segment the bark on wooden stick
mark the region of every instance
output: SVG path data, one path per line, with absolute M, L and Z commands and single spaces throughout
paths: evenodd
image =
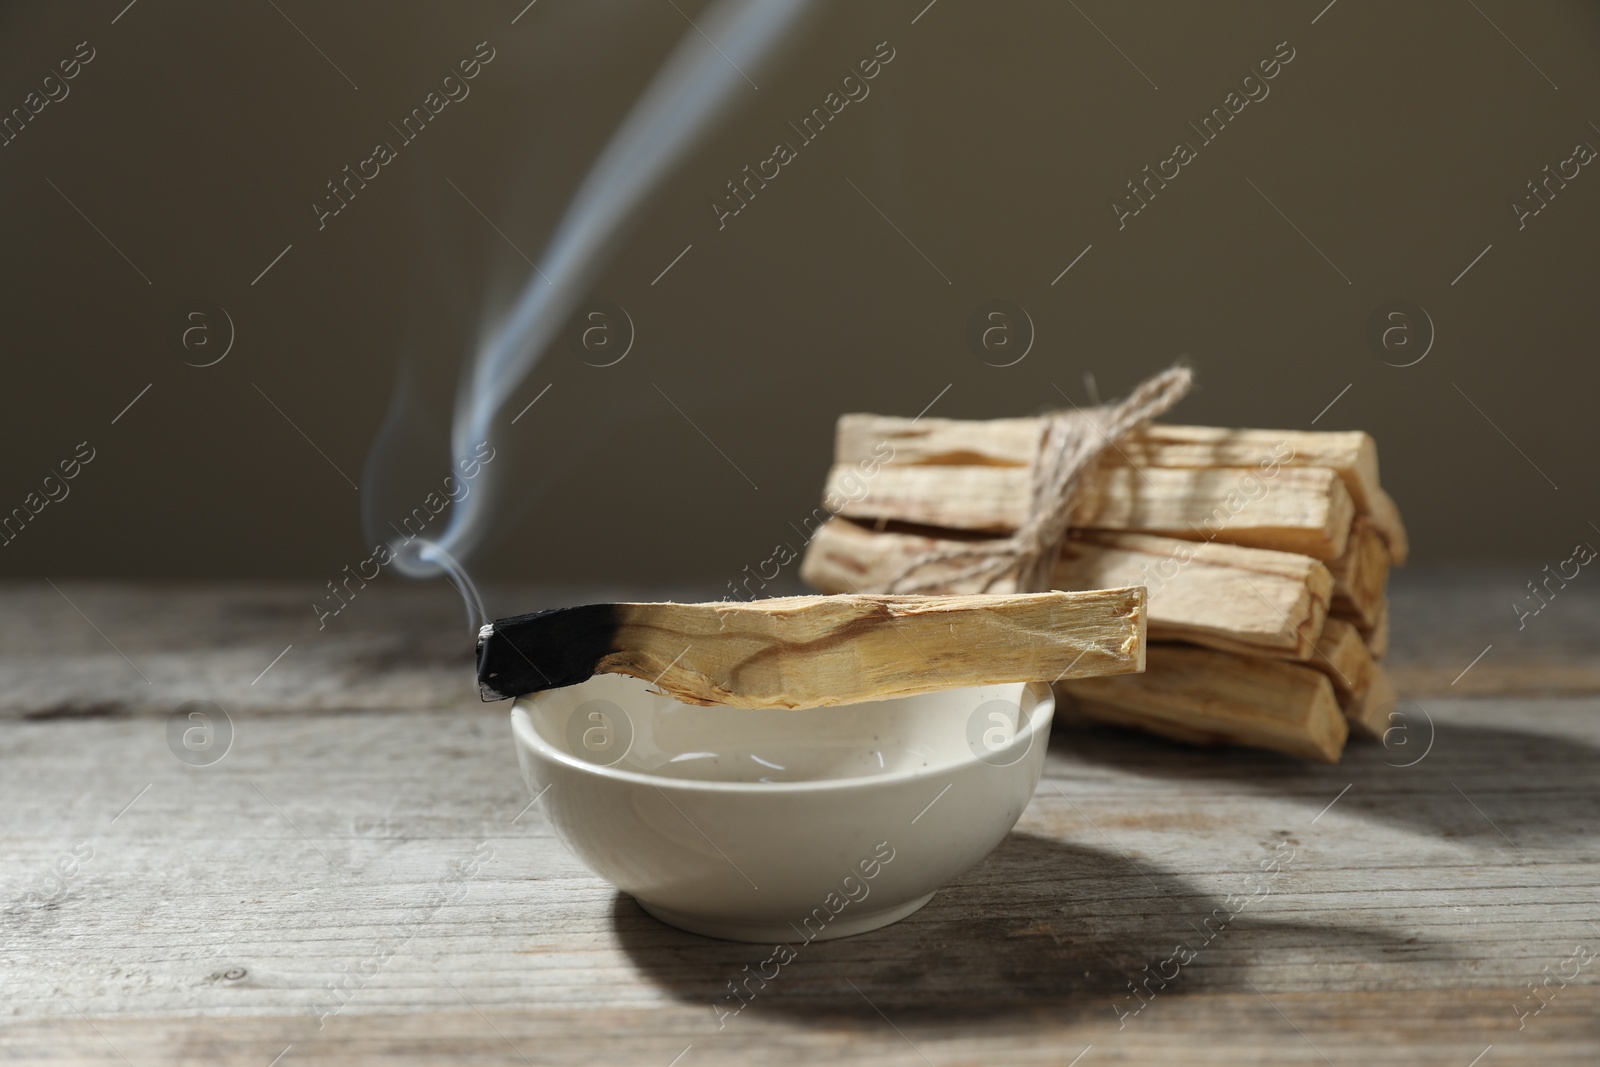
M 578 683 L 597 673 L 621 673 L 651 681 L 680 702 L 753 708 L 790 708 L 839 705 L 956 687 L 1031 680 L 1057 680 L 1143 670 L 1147 611 L 1143 587 L 1001 596 L 803 596 L 749 602 L 604 604 L 553 610 L 502 620 L 484 628 L 479 641 L 479 681 L 486 701 Z

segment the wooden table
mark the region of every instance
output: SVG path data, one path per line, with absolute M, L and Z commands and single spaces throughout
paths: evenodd
M 372 588 L 319 632 L 303 589 L 16 585 L 0 596 L 0 923 L 0 1054 L 7 1062 L 280 1065 L 362 1062 L 540 1064 L 876 1063 L 881 1064 L 1313 1063 L 1592 1064 L 1599 1061 L 1600 839 L 1600 598 L 1578 589 L 1519 634 L 1508 607 L 1517 574 L 1407 575 L 1395 584 L 1395 674 L 1415 708 L 1390 745 L 1355 746 L 1332 768 L 1249 751 L 1200 751 L 1106 729 L 1058 724 L 1036 798 L 1004 845 L 911 918 L 875 934 L 811 945 L 739 1014 L 719 1024 L 712 1003 L 771 949 L 699 938 L 662 926 L 582 867 L 554 837 L 517 774 L 504 707 L 474 701 L 460 603 L 432 589 Z M 206 767 L 181 763 L 168 741 L 170 714 L 204 711 L 233 730 L 227 754 Z M 590 598 L 522 590 L 497 598 L 506 611 Z

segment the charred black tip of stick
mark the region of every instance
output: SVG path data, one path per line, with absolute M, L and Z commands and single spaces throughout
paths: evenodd
M 487 703 L 530 693 L 577 684 L 593 676 L 601 659 L 615 651 L 615 636 L 619 619 L 616 605 L 604 604 L 552 609 L 499 620 L 481 629 L 477 646 L 478 680 L 482 699 Z

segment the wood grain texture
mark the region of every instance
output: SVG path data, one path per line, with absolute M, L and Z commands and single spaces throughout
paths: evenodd
M 1600 699 L 1430 701 L 1429 754 L 1419 762 L 1398 745 L 1353 744 L 1342 766 L 1323 767 L 1258 752 L 1188 749 L 1124 731 L 1060 724 L 1033 802 L 1002 846 L 909 919 L 871 935 L 811 945 L 722 1029 L 711 1004 L 770 950 L 685 935 L 655 922 L 577 863 L 553 835 L 518 778 L 504 708 L 339 714 L 240 714 L 235 749 L 212 768 L 184 767 L 167 751 L 163 716 L 7 723 L 0 802 L 0 1060 L 42 1064 L 411 1064 L 713 1064 L 1042 1065 L 1132 1063 L 1440 1065 L 1593 1064 L 1600 1041 L 1600 997 L 1593 963 L 1567 984 L 1538 985 L 1582 944 L 1600 948 L 1594 901 L 1600 892 Z M 1139 998 L 1129 988 L 1161 968 L 1181 941 L 1196 951 L 1177 977 Z M 93 852 L 40 907 L 20 897 L 53 889 L 46 873 L 83 843 Z
M 1283 467 L 1268 479 L 1254 468 L 1151 469 L 1105 466 L 1091 482 L 1081 504 L 1074 508 L 1074 527 L 1136 531 L 1299 553 L 1327 561 L 1342 555 L 1355 512 L 1353 501 L 1336 471 L 1314 467 Z
M 1376 442 L 1360 431 L 1330 432 L 1185 426 L 1154 423 L 1134 432 L 1102 456 L 1102 467 L 1131 466 L 1141 468 L 1251 468 L 1271 460 L 1291 466 L 1330 468 L 1338 472 L 1359 513 L 1367 515 L 1387 544 L 1396 563 L 1405 563 L 1410 549 L 1396 504 L 1380 486 Z M 898 465 L 978 465 L 1024 468 L 1032 462 L 1041 444 L 1042 419 L 962 420 L 846 414 L 837 421 L 835 443 L 836 464 L 876 464 L 890 457 Z
M 959 687 L 1137 672 L 1143 670 L 1148 598 L 1142 586 L 1088 591 L 956 596 L 826 595 L 699 603 L 645 602 L 595 605 L 503 620 L 486 629 L 483 647 L 504 667 L 530 667 L 528 684 L 508 688 L 480 663 L 480 679 L 489 678 L 498 694 L 510 696 L 580 681 L 594 673 L 619 673 L 639 678 L 686 704 L 782 709 L 843 705 Z M 577 643 L 582 669 L 565 674 L 550 666 L 553 682 L 537 664 L 563 661 L 568 641 Z M 605 631 L 596 639 L 583 621 L 599 614 Z
M 1043 421 L 1035 416 L 986 420 L 964 420 L 924 417 L 915 419 L 866 413 L 846 413 L 836 421 L 834 459 L 837 464 L 857 464 L 891 457 L 894 463 L 908 465 L 982 465 L 1026 467 L 1037 457 L 1042 441 Z
M 1358 513 L 1366 516 L 1385 541 L 1397 562 L 1405 563 L 1409 553 L 1408 538 L 1397 506 L 1380 484 L 1377 445 L 1371 436 L 1361 431 L 1311 431 L 1239 429 L 1199 426 L 1172 426 L 1155 423 L 1130 436 L 1130 440 L 1113 453 L 1107 462 L 1124 462 L 1139 466 L 1198 467 L 1253 465 L 1287 445 L 1293 455 L 1284 461 L 1291 466 L 1325 467 L 1337 470 L 1352 498 Z
M 1129 727 L 1194 745 L 1245 745 L 1328 763 L 1339 761 L 1349 730 L 1328 676 L 1308 665 L 1181 645 L 1155 645 L 1148 650 L 1146 674 L 1121 678 L 1099 678 L 1059 683 L 1058 690 L 1070 699 L 1070 710 L 1095 721 Z
M 1335 618 L 1328 620 L 1317 642 L 1316 653 L 1307 663 L 1323 671 L 1332 683 L 1341 708 L 1353 732 L 1368 738 L 1380 738 L 1395 720 L 1397 695 L 1387 673 L 1378 662 L 1358 629 L 1347 621 Z
M 1315 654 L 1307 660 L 1307 665 L 1324 673 L 1333 685 L 1335 691 L 1341 698 L 1364 691 L 1368 684 L 1375 661 L 1356 627 L 1342 619 L 1330 619 L 1317 639 Z
M 1387 546 L 1370 521 L 1359 515 L 1353 522 L 1344 554 L 1327 565 L 1333 577 L 1333 596 L 1332 607 L 1335 614 L 1355 620 L 1369 633 L 1375 629 L 1387 601 L 1387 585 L 1392 561 Z
M 1374 739 L 1382 739 L 1390 729 L 1398 727 L 1404 730 L 1408 709 L 1400 704 L 1400 699 L 1387 670 L 1381 662 L 1374 661 L 1370 667 L 1365 688 L 1341 698 L 1341 706 L 1350 725 L 1352 734 Z
M 1404 565 L 1409 562 L 1409 541 L 1401 517 L 1398 505 L 1386 491 L 1380 487 L 1373 490 L 1362 511 L 1384 538 L 1394 565 Z
M 1344 552 L 1355 507 L 1338 473 L 1326 468 L 1282 467 L 1269 479 L 1254 468 L 1162 469 L 1103 465 L 1084 478 L 1069 519 L 1072 528 L 1132 531 L 1295 552 L 1332 562 Z M 829 472 L 824 498 L 837 514 L 864 521 L 885 520 L 988 533 L 1012 531 L 1026 518 L 1031 500 L 1031 472 L 1024 468 L 993 466 L 923 466 L 885 464 L 868 480 L 851 464 L 836 464 Z
M 1391 578 L 1388 653 L 1384 661 L 1402 698 L 1419 699 L 1428 695 L 1582 694 L 1600 691 L 1600 581 L 1573 582 L 1546 610 L 1520 627 L 1513 605 L 1527 596 L 1526 583 L 1540 574 L 1537 567 L 1481 569 L 1465 572 L 1456 569 L 1407 567 L 1394 572 Z
M 1386 658 L 1390 647 L 1391 628 L 1391 611 L 1387 598 L 1374 624 L 1368 629 L 1361 631 L 1374 657 L 1380 661 Z
M 1150 593 L 1152 627 L 1162 640 L 1180 640 L 1224 650 L 1297 659 L 1308 658 L 1327 617 L 1332 577 L 1322 563 L 1305 555 L 1212 542 L 1194 541 L 1142 534 L 1086 531 L 1067 542 L 1055 577 L 1059 588 L 1086 588 L 1114 579 L 1119 583 L 1146 582 Z
M 1065 544 L 1052 577 L 1053 588 L 1077 590 L 1143 584 L 1149 589 L 1149 631 L 1152 640 L 1182 640 L 1226 650 L 1303 659 L 1312 654 L 1329 607 L 1333 579 L 1317 560 L 1296 554 L 1138 534 L 1082 530 Z M 816 589 L 831 593 L 883 590 L 916 555 L 960 547 L 961 539 L 892 530 L 878 532 L 846 519 L 832 519 L 820 527 L 808 545 L 800 575 Z M 961 560 L 920 569 L 916 577 L 926 580 L 954 573 Z M 971 580 L 941 587 L 956 593 L 977 591 L 978 583 Z M 1011 591 L 1015 582 L 1009 579 L 993 588 L 994 593 Z

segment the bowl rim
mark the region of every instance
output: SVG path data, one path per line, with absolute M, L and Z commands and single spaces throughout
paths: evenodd
M 680 791 L 707 791 L 715 793 L 774 793 L 823 792 L 893 784 L 960 770 L 977 765 L 988 765 L 971 753 L 941 763 L 907 771 L 833 779 L 820 779 L 789 782 L 745 782 L 671 777 L 618 769 L 581 760 L 545 742 L 533 727 L 528 708 L 536 694 L 516 697 L 510 715 L 515 739 L 543 759 L 571 770 L 620 783 L 651 786 L 659 789 L 670 786 Z M 1017 684 L 1042 690 L 1025 730 L 1015 734 L 1008 749 L 1025 744 L 1023 755 L 1010 763 L 998 765 L 995 770 L 1021 765 L 1042 731 L 1045 745 L 1056 708 L 1055 692 L 1047 682 L 1031 681 Z

